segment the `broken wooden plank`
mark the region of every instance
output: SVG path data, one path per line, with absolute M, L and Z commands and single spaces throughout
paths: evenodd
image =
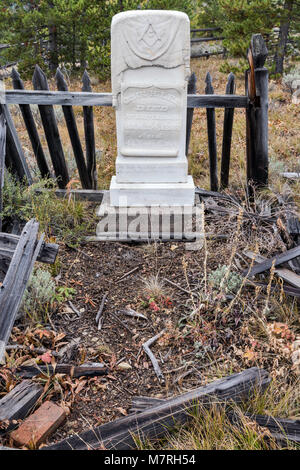
M 300 276 L 288 269 L 284 268 L 278 268 L 280 269 L 275 269 L 275 273 L 285 281 L 292 285 L 294 287 L 300 288 Z M 260 263 L 264 262 L 267 258 L 264 257 L 248 250 L 244 250 L 244 252 L 243 253 L 251 259 L 253 259 L 257 262 L 261 262 Z
M 15 372 L 18 376 L 25 378 L 31 378 L 38 375 L 42 375 L 51 376 L 57 374 L 65 374 L 75 378 L 82 377 L 92 377 L 104 375 L 108 373 L 108 370 L 103 363 L 93 363 L 89 364 L 83 364 L 79 366 L 75 366 L 68 364 L 43 365 L 21 366 L 16 369 Z
M 284 263 L 290 260 L 299 256 L 300 256 L 300 245 L 296 247 L 286 251 L 278 255 L 268 259 L 253 266 L 249 273 L 249 269 L 245 269 L 242 274 L 248 277 L 252 277 L 258 274 L 270 269 L 272 267 L 273 263 L 275 267 Z
M 4 363 L 5 349 L 19 309 L 27 283 L 33 269 L 34 264 L 41 249 L 43 241 L 43 235 L 37 243 L 38 229 L 39 224 L 32 218 L 25 226 L 23 230 L 18 244 L 15 250 L 0 291 L 0 363 Z
M 25 380 L 16 386 L 0 400 L 0 421 L 6 421 L 7 425 L 4 430 L 0 428 L 0 433 L 8 431 L 17 425 L 12 421 L 23 419 L 28 415 L 43 392 L 43 387 L 29 380 Z
M 130 415 L 79 434 L 70 437 L 60 442 L 43 448 L 43 450 L 77 450 L 102 448 L 123 450 L 136 448 L 135 436 L 141 441 L 145 440 L 150 441 L 164 437 L 176 425 L 182 425 L 190 419 L 191 414 L 187 412 L 197 405 L 207 406 L 218 399 L 222 404 L 229 400 L 240 402 L 253 393 L 263 391 L 269 384 L 271 380 L 267 371 L 256 368 L 251 368 L 242 372 L 223 378 L 184 394 L 176 397 L 154 406 L 140 413 Z
M 282 445 L 285 445 L 293 443 L 300 444 L 300 420 L 285 419 L 264 415 L 258 415 L 247 413 L 243 414 L 251 421 L 255 422 L 260 426 L 268 429 L 272 438 L 278 443 Z M 236 413 L 229 413 L 228 415 L 232 423 L 242 427 L 244 423 L 242 417 Z
M 36 448 L 48 438 L 66 419 L 66 413 L 63 408 L 51 401 L 46 401 L 31 415 L 22 423 L 18 429 L 12 432 L 10 436 L 16 446 L 22 447 L 26 446 L 32 448 Z
M 12 258 L 15 250 L 20 238 L 20 236 L 8 233 L 0 232 L 0 255 L 6 258 Z M 48 264 L 54 264 L 58 253 L 59 245 L 54 243 L 43 243 L 41 247 L 40 253 L 38 254 L 37 261 L 42 262 Z

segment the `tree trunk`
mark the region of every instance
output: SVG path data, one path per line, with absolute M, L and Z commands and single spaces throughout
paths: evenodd
M 58 61 L 58 54 L 57 39 L 57 35 L 56 26 L 52 24 L 51 23 L 48 27 L 49 35 L 49 52 L 50 50 L 49 59 L 49 67 L 52 72 L 56 70 L 59 64 Z
M 284 10 L 282 18 L 280 23 L 280 27 L 279 38 L 274 60 L 275 60 L 275 73 L 283 75 L 283 68 L 285 55 L 286 53 L 288 36 L 289 32 L 290 24 L 292 17 L 292 12 L 293 8 L 294 0 L 286 0 L 284 6 Z

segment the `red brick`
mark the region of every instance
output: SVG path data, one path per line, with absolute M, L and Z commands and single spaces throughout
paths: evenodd
M 11 433 L 11 436 L 14 442 L 18 446 L 37 447 L 49 437 L 62 423 L 66 417 L 65 411 L 61 407 L 50 401 L 48 401 L 43 403 L 40 407 L 21 424 L 19 428 Z

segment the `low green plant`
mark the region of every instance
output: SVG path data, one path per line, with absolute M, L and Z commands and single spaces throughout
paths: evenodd
M 21 306 L 21 310 L 33 320 L 36 322 L 46 319 L 53 306 L 56 294 L 56 286 L 49 272 L 42 269 L 37 269 L 31 276 L 23 297 Z
M 49 320 L 49 316 L 54 310 L 57 304 L 65 302 L 69 299 L 71 299 L 76 292 L 74 288 L 70 288 L 66 286 L 57 287 L 49 271 L 38 268 L 31 276 L 24 294 L 20 310 L 26 315 L 35 323 L 45 322 L 45 321 Z
M 3 225 L 6 226 L 16 219 L 25 222 L 34 217 L 40 223 L 40 232 L 45 232 L 48 239 L 53 237 L 73 247 L 77 246 L 87 234 L 95 222 L 95 216 L 86 212 L 84 203 L 76 201 L 71 197 L 59 198 L 55 195 L 55 181 L 46 179 L 42 180 L 28 187 L 16 180 L 14 176 L 7 174 L 5 180 L 3 192 L 3 209 L 2 213 Z
M 55 293 L 54 298 L 57 302 L 61 303 L 67 301 L 68 299 L 72 299 L 73 295 L 77 292 L 76 291 L 74 288 L 70 288 L 65 286 L 62 286 L 57 288 Z
M 230 271 L 228 274 L 228 266 L 224 265 L 220 266 L 208 276 L 208 280 L 211 286 L 215 289 L 219 290 L 222 288 L 225 293 L 229 293 L 233 294 L 237 292 L 242 284 L 242 278 L 238 273 Z

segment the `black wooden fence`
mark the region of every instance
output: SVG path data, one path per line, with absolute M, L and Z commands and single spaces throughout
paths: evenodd
M 18 73 L 14 70 L 12 74 L 14 90 L 5 90 L 5 100 L 1 106 L 2 114 L 6 122 L 6 142 L 5 165 L 21 180 L 27 180 L 28 185 L 33 182 L 9 109 L 9 104 L 19 104 L 38 167 L 43 178 L 51 175 L 51 170 L 48 166 L 30 106 L 34 104 L 38 105 L 55 176 L 59 187 L 58 194 L 64 194 L 70 178 L 54 112 L 53 105 L 61 105 L 69 133 L 81 183 L 82 189 L 74 192 L 80 197 L 92 200 L 101 200 L 103 191 L 97 189 L 97 181 L 93 111 L 93 106 L 112 106 L 112 93 L 93 93 L 87 72 L 84 73 L 82 92 L 70 92 L 62 72 L 58 70 L 56 76 L 58 91 L 49 91 L 47 79 L 42 70 L 37 65 L 33 77 L 34 90 L 26 91 Z M 214 92 L 211 76 L 207 73 L 205 95 L 196 94 L 196 76 L 192 74 L 189 81 L 187 104 L 187 126 L 186 149 L 187 155 L 192 130 L 193 114 L 195 108 L 206 108 L 211 190 L 216 191 L 220 188 L 227 188 L 229 181 L 230 158 L 234 112 L 234 108 L 244 108 L 246 113 L 246 135 L 247 181 L 257 185 L 266 185 L 268 180 L 268 72 L 264 65 L 267 54 L 266 46 L 261 35 L 257 34 L 252 37 L 248 53 L 249 69 L 246 74 L 245 95 L 235 95 L 235 78 L 233 74 L 229 75 L 225 93 L 217 96 Z M 224 108 L 224 116 L 220 179 L 219 183 L 216 135 L 215 108 Z M 86 151 L 84 155 L 72 106 L 83 106 L 84 114 L 85 145 Z M 0 120 L 0 155 L 5 134 Z

